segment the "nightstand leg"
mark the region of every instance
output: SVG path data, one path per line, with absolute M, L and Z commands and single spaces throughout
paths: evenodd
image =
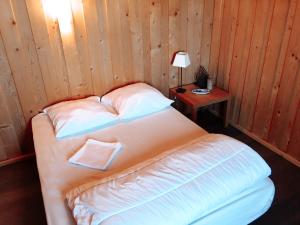
M 196 123 L 197 122 L 197 118 L 198 108 L 192 108 L 192 120 Z
M 226 100 L 228 101 L 224 101 L 222 104 L 222 106 L 224 126 L 227 127 L 229 123 L 229 118 L 230 104 L 230 100 Z
M 177 101 L 176 96 L 171 93 L 173 92 L 169 92 L 169 99 L 173 100 L 174 101 L 173 105 L 175 109 L 178 109 L 178 105 Z

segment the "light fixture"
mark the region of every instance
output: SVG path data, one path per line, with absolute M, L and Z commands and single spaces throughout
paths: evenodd
M 190 61 L 188 53 L 181 51 L 180 51 L 176 53 L 174 60 L 172 64 L 173 66 L 181 68 L 180 69 L 180 85 L 176 90 L 176 92 L 180 93 L 184 93 L 186 89 L 182 88 L 182 68 L 185 68 L 190 65 Z
M 43 6 L 45 11 L 48 16 L 54 20 L 58 19 L 59 26 L 61 33 L 66 34 L 70 33 L 72 30 L 72 12 L 70 2 L 70 0 L 43 0 Z

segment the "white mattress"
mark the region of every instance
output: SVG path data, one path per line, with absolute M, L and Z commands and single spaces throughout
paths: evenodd
M 67 225 L 75 223 L 65 201 L 65 193 L 79 184 L 108 176 L 118 171 L 122 170 L 159 153 L 187 142 L 206 133 L 205 131 L 170 107 L 169 109 L 149 116 L 124 123 L 120 123 L 102 130 L 82 136 L 56 141 L 54 134 L 53 129 L 46 115 L 40 114 L 33 118 L 32 123 L 34 138 L 37 161 L 41 183 L 48 225 Z M 225 205 L 217 206 L 205 217 L 198 220 L 196 224 L 212 224 L 204 221 L 214 221 L 223 220 L 227 214 L 222 213 L 224 209 L 232 211 L 230 218 L 232 219 L 233 214 L 239 218 L 239 221 L 251 221 L 261 214 L 270 206 L 274 193 L 274 188 L 271 180 L 267 180 L 262 184 L 258 184 L 238 196 L 234 199 L 228 201 Z M 116 141 L 121 142 L 124 146 L 123 152 L 116 158 L 107 172 L 102 172 L 82 167 L 72 165 L 67 162 L 68 158 L 77 150 L 81 147 L 88 138 L 92 138 L 101 141 L 115 142 Z M 261 207 L 256 207 L 255 213 L 251 217 L 248 210 L 239 210 L 240 204 L 246 207 L 250 205 L 252 207 L 254 198 L 265 199 L 261 203 Z M 260 189 L 268 191 L 269 195 L 262 191 L 256 191 Z M 238 216 L 235 212 L 239 212 Z M 245 220 L 251 218 L 251 220 Z

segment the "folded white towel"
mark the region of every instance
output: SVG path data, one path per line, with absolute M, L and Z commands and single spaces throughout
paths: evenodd
M 115 143 L 111 143 L 103 142 L 91 139 L 88 139 L 84 145 L 68 160 L 71 163 L 80 165 L 95 169 L 104 170 L 106 170 L 109 165 L 114 158 L 120 151 L 122 147 L 121 143 L 117 142 Z

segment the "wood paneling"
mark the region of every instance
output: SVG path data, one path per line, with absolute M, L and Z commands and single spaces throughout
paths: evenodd
M 10 126 L 1 131 L 2 136 L 10 135 L 9 140 L 17 139 L 18 145 L 22 143 L 23 133 L 31 118 L 47 105 L 66 99 L 94 94 L 101 95 L 114 87 L 135 81 L 144 81 L 150 83 L 167 95 L 168 89 L 178 85 L 178 68 L 172 67 L 171 62 L 175 52 L 181 50 L 188 51 L 192 64 L 182 72 L 184 83 L 191 83 L 198 68 L 202 65 L 207 68 L 217 85 L 229 91 L 232 95 L 231 122 L 276 148 L 300 160 L 299 147 L 299 118 L 300 68 L 299 64 L 300 52 L 299 46 L 300 31 L 296 21 L 300 20 L 300 0 L 168 0 L 60 0 L 60 7 L 65 9 L 64 13 L 56 18 L 49 14 L 44 4 L 52 0 L 1 0 L 0 5 L 0 30 L 1 34 L 0 45 L 0 75 L 1 123 Z M 13 150 L 1 150 L 0 160 L 21 150 L 15 146 Z
M 63 52 L 59 31 L 58 24 L 46 16 L 43 9 L 42 0 L 26 0 L 26 4 L 31 24 L 31 28 L 33 33 L 36 47 L 42 75 L 44 83 L 48 101 L 53 102 L 61 100 L 67 98 L 69 95 L 69 88 L 67 72 Z
M 245 75 L 245 82 L 244 89 L 242 97 L 241 109 L 239 118 L 239 122 L 241 126 L 247 129 L 251 129 L 253 121 L 253 117 L 255 109 L 255 105 L 259 88 L 265 56 L 270 28 L 270 24 L 273 14 L 274 5 L 274 1 L 258 1 L 257 6 L 255 19 L 252 38 L 251 43 L 247 68 Z
M 231 122 L 258 140 L 269 145 L 278 152 L 283 152 L 287 159 L 293 157 L 300 162 L 299 128 L 299 118 L 300 84 L 300 27 L 296 21 L 300 21 L 300 5 L 299 0 L 271 0 L 265 1 L 231 0 L 225 2 L 222 16 L 219 9 L 215 7 L 214 12 L 223 19 L 214 18 L 214 21 L 222 21 L 219 55 L 217 63 L 217 85 L 229 90 L 232 95 Z M 219 31 L 212 33 L 214 41 L 214 34 L 219 39 Z M 216 72 L 215 65 L 211 65 L 212 71 Z M 234 15 L 238 11 L 236 21 Z
M 93 94 L 98 95 L 105 93 L 112 88 L 132 81 L 144 81 L 150 83 L 167 95 L 169 87 L 176 86 L 178 81 L 178 69 L 171 66 L 171 61 L 174 53 L 180 50 L 189 50 L 193 64 L 188 70 L 184 70 L 184 82 L 189 83 L 193 81 L 195 72 L 202 62 L 206 67 L 209 63 L 212 28 L 214 1 L 206 0 L 167 1 L 159 0 L 60 0 L 55 11 L 58 17 L 53 17 L 46 5 L 53 0 L 2 0 L 0 4 L 0 29 L 1 33 L 0 46 L 0 73 L 1 127 L 0 160 L 6 159 L 21 151 L 19 146 L 22 142 L 24 130 L 30 123 L 30 119 L 46 106 L 65 99 L 70 99 Z M 10 143 L 16 143 L 13 148 Z
M 186 27 L 191 23 L 188 23 L 188 4 L 190 1 L 173 0 L 169 0 L 169 87 L 173 87 L 178 85 L 178 68 L 171 66 L 171 62 L 173 58 L 176 51 L 185 50 L 186 52 L 188 46 L 187 39 L 187 32 L 188 28 Z M 185 83 L 186 70 L 183 70 L 183 79 Z
M 253 132 L 264 139 L 267 139 L 271 123 L 272 114 L 280 83 L 281 76 L 287 48 L 291 31 L 292 26 L 294 19 L 295 8 L 296 1 L 288 2 L 290 1 L 276 1 L 274 8 L 273 16 L 268 41 L 262 74 L 272 74 L 268 76 L 268 75 L 261 76 L 260 86 L 257 98 L 256 109 L 254 117 L 253 128 Z
M 204 0 L 191 0 L 189 1 L 188 2 L 188 11 L 189 17 L 188 24 L 191 24 L 188 26 L 187 33 L 187 51 L 189 54 L 191 65 L 187 67 L 185 76 L 183 77 L 185 82 L 185 83 L 189 83 L 194 80 L 194 75 L 197 71 L 199 68 L 199 64 L 196 62 L 200 62 L 201 58 L 200 51 L 201 53 L 201 46 L 203 39 L 204 33 L 202 32 L 204 28 L 204 25 L 202 28 L 201 24 L 205 25 L 204 24 L 204 19 L 203 15 L 204 11 Z
M 20 145 L 22 141 L 23 135 L 25 128 L 25 122 L 22 110 L 20 105 L 12 75 L 12 71 L 11 71 L 7 60 L 7 56 L 3 45 L 1 33 L 0 34 L 0 161 L 8 158 L 13 157 L 20 152 Z
M 43 107 L 47 104 L 47 98 L 42 77 L 38 58 L 37 56 L 36 47 L 31 30 L 28 16 L 24 1 L 6 1 L 0 1 L 0 13 L 1 17 L 0 22 L 1 33 L 7 56 L 12 73 L 18 92 L 24 115 L 27 121 L 39 111 Z

